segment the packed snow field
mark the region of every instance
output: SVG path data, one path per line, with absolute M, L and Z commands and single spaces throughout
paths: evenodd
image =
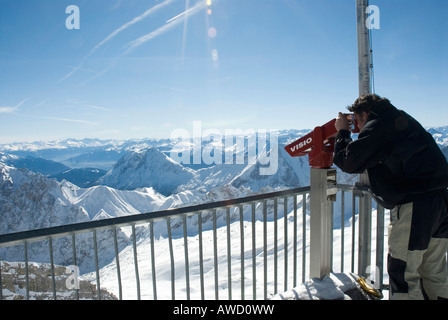
M 287 130 L 277 132 L 274 140 L 268 138 L 262 141 L 245 136 L 243 140 L 235 138 L 235 144 L 242 143 L 243 147 L 228 146 L 222 141 L 203 139 L 200 150 L 224 150 L 222 156 L 232 155 L 229 162 L 215 158 L 215 163 L 194 161 L 194 144 L 183 145 L 168 139 L 154 140 L 105 141 L 94 139 L 9 144 L 0 146 L 0 234 L 137 214 L 235 198 L 309 185 L 309 167 L 306 157 L 292 158 L 284 151 L 283 147 L 309 131 Z M 243 222 L 245 245 L 242 260 L 240 242 L 240 222 L 238 218 L 232 219 L 230 231 L 231 262 L 228 266 L 227 232 L 225 219 L 219 215 L 217 234 L 218 264 L 215 266 L 213 247 L 213 228 L 210 218 L 205 218 L 202 235 L 204 252 L 203 269 L 205 299 L 215 298 L 215 267 L 218 271 L 219 298 L 228 299 L 230 277 L 233 299 L 241 298 L 241 267 L 244 260 L 245 297 L 251 299 L 253 290 L 253 270 L 255 265 L 257 299 L 263 298 L 265 265 L 262 234 L 257 233 L 254 266 L 252 246 L 252 219 L 245 211 Z M 288 251 L 287 284 L 284 283 L 284 223 L 277 224 L 277 285 L 274 280 L 274 223 L 272 215 L 268 213 L 267 232 L 267 278 L 268 296 L 291 288 L 293 284 L 292 240 L 288 238 Z M 171 265 L 165 220 L 154 224 L 157 299 L 172 299 Z M 117 231 L 123 299 L 135 299 L 137 294 L 133 248 L 130 230 L 124 228 Z M 117 270 L 111 232 L 106 231 L 98 233 L 98 243 L 101 286 L 118 296 Z M 153 299 L 150 240 L 148 226 L 137 226 L 137 257 L 140 280 L 141 298 Z M 192 299 L 200 298 L 199 245 L 197 229 L 197 217 L 190 217 L 188 221 L 189 274 Z M 333 264 L 335 272 L 350 272 L 351 260 L 351 208 L 347 208 L 344 222 L 345 230 L 344 270 L 340 270 L 340 248 L 341 230 L 340 213 L 335 209 Z M 175 278 L 176 298 L 186 298 L 184 242 L 182 224 L 173 230 L 173 249 L 175 260 Z M 95 280 L 92 235 L 76 236 L 77 246 L 83 248 L 79 254 L 77 263 L 85 279 Z M 71 239 L 61 238 L 54 242 L 54 263 L 66 266 L 72 264 Z M 30 262 L 49 263 L 48 244 L 40 242 L 29 245 L 28 255 Z M 23 246 L 0 249 L 0 261 L 23 261 Z M 448 158 L 448 127 L 428 129 Z M 300 239 L 302 227 L 300 218 L 298 222 L 298 260 L 297 281 L 301 282 L 302 248 Z M 352 184 L 357 178 L 338 172 L 338 182 Z M 256 231 L 264 228 L 261 208 L 257 208 Z M 292 236 L 292 221 L 293 207 L 288 207 L 288 236 Z M 170 155 L 188 155 L 190 159 L 181 163 L 174 161 Z M 277 168 L 268 175 L 259 174 L 266 167 Z M 309 241 L 306 246 L 306 266 L 308 267 Z M 217 155 L 208 151 L 210 157 Z M 299 213 L 302 204 L 299 199 Z M 373 263 L 375 255 L 372 251 Z

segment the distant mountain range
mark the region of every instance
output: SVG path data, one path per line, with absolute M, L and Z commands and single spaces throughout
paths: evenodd
M 245 148 L 239 151 L 244 153 L 244 163 L 237 163 L 233 157 L 231 164 L 225 164 L 225 159 L 219 164 L 193 161 L 194 147 L 190 144 L 180 149 L 176 141 L 168 139 L 138 139 L 131 140 L 69 139 L 58 141 L 23 143 L 13 143 L 0 145 L 0 162 L 16 168 L 25 168 L 61 182 L 66 180 L 82 188 L 86 188 L 98 185 L 105 185 L 116 189 L 127 190 L 149 187 L 166 196 L 184 190 L 204 189 L 209 190 L 214 187 L 229 184 L 237 188 L 243 186 L 257 192 L 264 186 L 279 187 L 289 187 L 308 184 L 309 174 L 306 158 L 292 158 L 285 154 L 283 148 L 287 144 L 305 134 L 311 130 L 283 130 L 278 132 L 278 168 L 276 174 L 263 176 L 255 173 L 266 161 L 260 160 L 263 154 L 262 150 L 258 150 L 256 162 L 248 157 L 249 150 L 247 145 L 248 135 L 244 136 Z M 439 145 L 444 154 L 448 159 L 448 126 L 427 129 Z M 186 152 L 190 155 L 186 163 L 177 163 L 169 156 L 173 152 Z M 212 145 L 216 146 L 216 141 L 204 138 L 201 145 L 203 151 Z M 225 147 L 226 142 L 222 141 L 221 148 Z
M 93 139 L 27 143 L 14 143 L 0 146 L 0 234 L 141 213 L 222 200 L 282 189 L 309 185 L 309 167 L 307 157 L 291 158 L 283 148 L 310 130 L 279 130 L 277 149 L 272 149 L 270 143 L 260 144 L 255 138 L 255 145 L 242 148 L 222 163 L 209 163 L 203 157 L 200 163 L 181 163 L 174 161 L 170 155 L 185 152 L 191 161 L 194 154 L 193 146 L 187 144 L 182 150 L 175 141 L 154 139 L 118 141 Z M 58 264 L 71 265 L 72 252 L 63 249 L 70 246 L 70 239 L 62 238 L 54 255 Z M 448 159 L 448 127 L 428 129 Z M 47 248 L 40 243 L 34 243 L 27 249 L 30 260 L 39 262 L 47 259 Z M 77 253 L 78 263 L 83 272 L 94 270 L 92 250 L 83 250 Z M 2 260 L 19 261 L 23 259 L 23 250 L 16 247 L 0 250 Z M 101 267 L 107 264 L 114 258 L 114 248 L 102 246 L 101 237 L 112 237 L 107 233 L 98 236 L 102 254 Z M 229 145 L 205 138 L 201 145 L 201 151 L 214 146 L 216 150 L 229 150 Z M 274 154 L 277 167 L 273 174 L 263 175 L 261 169 L 266 168 Z M 76 238 L 80 248 L 91 246 L 92 242 L 87 234 Z M 129 241 L 129 235 L 120 230 L 117 236 L 120 249 Z M 338 172 L 338 182 L 349 183 L 353 177 Z M 245 136 L 238 141 L 249 141 L 250 137 Z M 76 167 L 70 167 L 75 162 Z

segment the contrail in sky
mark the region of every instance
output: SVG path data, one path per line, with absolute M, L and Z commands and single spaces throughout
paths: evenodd
M 0 114 L 5 113 L 11 113 L 19 109 L 20 106 L 25 103 L 28 99 L 25 99 L 20 102 L 20 103 L 15 106 L 11 107 L 7 106 L 0 106 Z
M 150 40 L 155 38 L 169 30 L 183 21 L 185 16 L 195 14 L 199 12 L 199 11 L 207 6 L 206 1 L 200 0 L 194 6 L 190 8 L 178 15 L 168 20 L 166 24 L 151 32 L 135 40 L 128 43 L 127 48 L 123 55 L 130 53 L 138 47 Z
M 73 70 L 60 80 L 57 83 L 61 83 L 72 75 L 79 70 L 80 70 L 84 62 L 97 50 L 106 43 L 112 39 L 121 32 L 125 30 L 134 24 L 139 22 L 160 9 L 174 2 L 176 0 L 166 0 L 156 5 L 146 11 L 142 14 L 134 18 L 117 29 L 115 30 L 95 46 L 90 51 L 83 59 Z
M 183 16 L 188 13 L 195 8 L 193 7 L 194 8 L 190 8 L 181 13 L 174 17 L 166 21 L 166 23 L 168 23 L 182 16 Z

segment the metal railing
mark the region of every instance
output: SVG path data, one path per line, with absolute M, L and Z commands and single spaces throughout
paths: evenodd
M 0 263 L 6 264 L 9 256 L 23 255 L 21 285 L 25 299 L 34 299 L 36 291 L 50 291 L 49 299 L 65 298 L 59 292 L 61 276 L 55 272 L 59 265 L 80 268 L 84 278 L 95 284 L 96 290 L 93 299 L 106 299 L 104 288 L 120 299 L 268 299 L 270 295 L 285 291 L 308 279 L 310 272 L 310 224 L 309 201 L 310 187 L 300 188 L 199 205 L 36 230 L 0 235 Z M 358 272 L 357 261 L 368 252 L 362 250 L 367 246 L 359 244 L 357 233 L 358 202 L 365 194 L 351 186 L 338 185 L 338 196 L 332 206 L 333 216 L 331 230 L 332 234 L 331 263 L 333 272 Z M 375 249 L 376 255 L 375 265 L 380 271 L 381 285 L 383 281 L 384 226 L 384 209 L 375 210 L 377 216 Z M 36 261 L 47 266 L 47 287 L 43 289 L 29 283 L 36 277 L 31 267 Z M 6 274 L 0 266 L 0 287 L 6 288 Z M 71 286 L 75 298 L 80 298 L 80 286 Z M 8 290 L 0 290 L 0 299 L 7 299 Z M 78 275 L 69 275 L 76 283 Z M 65 287 L 70 287 L 68 281 L 64 279 Z

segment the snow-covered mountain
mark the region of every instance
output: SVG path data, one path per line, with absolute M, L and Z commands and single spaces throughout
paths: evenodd
M 118 189 L 131 190 L 139 188 L 152 187 L 162 194 L 169 195 L 180 185 L 188 182 L 194 175 L 194 171 L 179 164 L 155 148 L 150 148 L 146 150 L 130 152 L 124 156 L 114 165 L 112 169 L 108 172 L 99 180 L 99 184 L 106 185 Z
M 251 163 L 242 170 L 238 175 L 234 177 L 230 183 L 233 186 L 237 188 L 243 186 L 257 192 L 268 186 L 276 188 L 281 187 L 288 188 L 292 188 L 309 185 L 309 175 L 310 169 L 307 158 L 303 157 L 299 158 L 293 158 L 289 156 L 282 146 L 280 146 L 278 151 L 277 164 L 276 163 L 277 169 L 274 174 L 264 175 L 260 174 L 260 170 L 267 161 L 263 159 L 267 158 L 267 151 L 265 150 Z
M 30 156 L 23 156 L 13 155 L 1 152 L 0 153 L 0 162 L 18 168 L 25 168 L 30 170 L 34 172 L 42 173 L 44 175 L 50 175 L 57 174 L 63 171 L 69 170 L 70 168 L 61 163 L 60 163 L 42 158 Z
M 8 233 L 31 229 L 48 227 L 56 225 L 62 225 L 72 223 L 75 221 L 81 222 L 89 220 L 88 214 L 83 208 L 76 206 L 67 199 L 64 194 L 63 189 L 57 181 L 47 178 L 41 174 L 25 169 L 19 169 L 0 163 L 0 233 Z
M 74 169 L 70 169 L 48 176 L 62 182 L 64 180 L 69 181 L 74 184 L 82 188 L 86 188 L 97 185 L 98 180 L 104 175 L 108 172 L 102 169 L 92 168 L 76 168 Z
M 187 191 L 166 197 L 157 192 L 152 188 L 141 188 L 137 190 L 120 190 L 105 186 L 96 186 L 88 188 L 81 188 L 67 181 L 59 182 L 26 169 L 19 169 L 0 163 L 0 234 L 11 233 L 21 231 L 75 223 L 134 214 L 156 211 L 180 206 L 184 203 L 194 203 L 202 201 L 199 196 Z
M 234 196 L 239 193 L 244 195 L 248 192 L 262 192 L 268 188 L 289 188 L 309 185 L 309 168 L 307 157 L 293 158 L 284 151 L 284 146 L 308 131 L 287 130 L 278 132 L 278 144 L 277 169 L 274 174 L 266 175 L 260 174 L 260 169 L 266 165 L 270 150 L 266 148 L 249 161 L 247 155 L 247 149 L 244 163 L 216 164 L 198 170 L 194 170 L 176 162 L 168 156 L 175 144 L 169 140 L 156 140 L 102 141 L 97 139 L 75 140 L 66 140 L 62 143 L 9 144 L 0 147 L 4 150 L 23 152 L 27 150 L 48 152 L 50 145 L 56 150 L 66 150 L 71 155 L 75 149 L 98 148 L 105 150 L 116 150 L 124 154 L 107 173 L 92 188 L 82 188 L 66 181 L 58 182 L 30 170 L 19 169 L 17 163 L 28 158 L 12 154 L 0 153 L 0 203 L 1 207 L 0 226 L 0 233 L 5 233 L 34 228 L 40 228 L 60 224 L 64 224 L 120 215 L 152 211 L 156 208 L 165 208 L 201 202 L 212 201 L 207 195 L 215 195 L 214 200 L 219 200 L 216 195 L 230 193 Z M 427 129 L 434 137 L 444 153 L 448 158 L 448 127 Z M 9 216 L 7 223 L 2 220 Z M 226 191 L 218 190 L 225 187 Z
M 0 153 L 1 174 L 2 216 L 7 212 L 19 214 L 23 212 L 14 224 L 12 230 L 22 229 L 23 221 L 34 221 L 38 220 L 31 216 L 26 217 L 26 209 L 32 208 L 39 212 L 38 207 L 44 203 L 53 207 L 46 210 L 48 215 L 54 215 L 51 219 L 44 218 L 48 225 L 35 224 L 38 227 L 82 221 L 83 215 L 87 219 L 103 216 L 115 216 L 123 212 L 129 214 L 151 210 L 155 207 L 159 208 L 164 206 L 161 202 L 179 205 L 179 199 L 174 200 L 176 196 L 180 198 L 191 198 L 194 203 L 208 201 L 206 195 L 222 187 L 231 187 L 246 194 L 248 189 L 252 192 L 259 192 L 266 188 L 288 188 L 309 185 L 309 168 L 307 157 L 293 158 L 284 151 L 284 146 L 307 132 L 307 130 L 284 130 L 278 132 L 278 146 L 277 167 L 273 174 L 265 175 L 260 174 L 261 168 L 266 166 L 271 150 L 267 147 L 250 160 L 247 154 L 250 148 L 242 149 L 246 154 L 243 163 L 213 164 L 195 171 L 169 157 L 176 143 L 167 139 L 158 140 L 154 139 L 119 141 L 91 139 L 79 140 L 68 139 L 60 142 L 19 143 L 0 146 L 0 150 L 8 151 L 13 153 L 40 152 L 44 154 L 57 153 L 57 157 L 61 158 L 64 149 L 67 157 L 87 151 L 98 150 L 109 151 L 113 150 L 123 155 L 97 183 L 92 182 L 93 188 L 82 188 L 66 181 L 59 182 L 49 179 L 30 170 L 20 169 L 17 163 L 28 158 L 14 154 Z M 448 158 L 448 127 L 428 129 Z M 135 204 L 141 195 L 146 202 L 155 205 L 143 206 Z M 205 139 L 201 146 L 217 142 Z M 3 223 L 0 232 L 7 232 Z M 74 209 L 77 214 L 67 212 Z M 89 197 L 95 198 L 95 201 L 89 201 Z M 101 206 L 104 212 L 99 214 Z M 82 215 L 78 212 L 83 207 Z M 184 199 L 187 206 L 190 202 Z M 125 206 L 129 203 L 132 208 Z M 28 223 L 27 228 L 33 227 Z
M 163 196 L 150 188 L 130 191 L 118 190 L 105 186 L 97 186 L 89 188 L 80 188 L 66 181 L 59 182 L 27 169 L 19 169 L 0 163 L 0 234 L 12 233 L 22 231 L 76 223 L 127 215 L 156 211 L 185 205 L 189 203 L 202 202 L 201 198 L 191 192 L 185 192 L 168 197 Z M 77 246 L 80 250 L 77 254 L 77 264 L 83 272 L 91 271 L 93 267 L 92 234 L 83 234 L 76 237 Z M 73 253 L 67 248 L 71 248 L 71 238 L 62 237 L 54 241 L 54 262 L 63 265 L 73 265 Z M 115 255 L 114 249 L 106 239 L 113 237 L 110 230 L 98 233 L 98 250 L 102 252 L 100 265 L 108 264 Z M 48 261 L 48 245 L 47 241 L 31 243 L 28 248 L 28 255 L 31 261 Z M 15 261 L 23 260 L 23 246 L 0 249 L 0 255 L 4 260 Z M 128 242 L 129 236 L 118 229 L 117 234 L 119 247 L 123 248 L 124 244 Z
M 69 224 L 76 222 L 90 221 L 88 210 L 72 202 L 70 198 L 66 196 L 66 190 L 59 182 L 47 178 L 41 174 L 32 172 L 27 169 L 19 169 L 0 163 L 0 233 L 2 234 Z M 71 239 L 61 238 L 55 241 L 55 259 L 64 265 L 71 265 L 73 254 L 66 249 L 70 247 Z M 44 261 L 48 254 L 48 242 L 34 242 L 29 245 L 28 253 L 33 261 Z M 18 246 L 1 249 L 0 253 L 3 259 L 11 261 L 23 261 L 23 247 Z M 90 270 L 87 266 L 91 253 L 79 252 L 80 258 L 80 266 L 86 270 Z M 76 240 L 82 245 L 88 245 L 91 235 L 82 235 Z M 109 260 L 113 253 L 110 248 L 102 248 L 108 257 L 105 262 Z M 124 234 L 119 234 L 120 243 L 124 243 Z

